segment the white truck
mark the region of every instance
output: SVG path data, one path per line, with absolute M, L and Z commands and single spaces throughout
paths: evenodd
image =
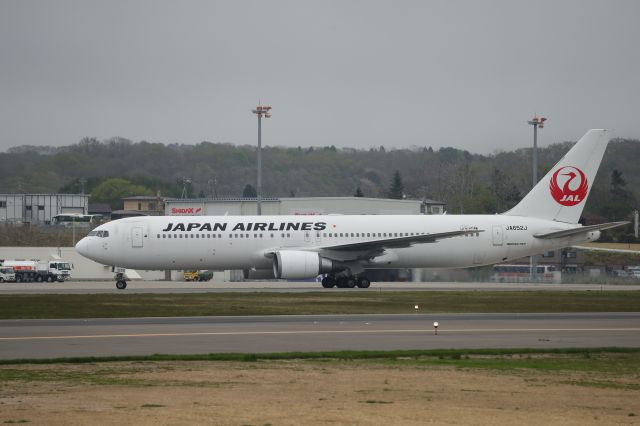
M 14 270 L 10 267 L 0 267 L 0 283 L 5 282 L 14 282 L 16 279 Z
M 41 260 L 0 260 L 0 266 L 5 267 L 12 268 L 15 274 L 15 282 L 44 282 L 42 281 L 52 282 L 57 281 L 62 282 L 70 279 L 71 264 L 63 260 L 39 261 Z

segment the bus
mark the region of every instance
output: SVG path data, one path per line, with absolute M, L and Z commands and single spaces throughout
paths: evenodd
M 509 282 L 516 283 L 531 282 L 531 265 L 520 265 L 498 264 L 493 266 L 493 273 L 491 278 L 493 282 Z M 561 284 L 561 275 L 560 271 L 557 271 L 555 266 L 551 265 L 537 265 L 536 270 L 536 282 Z
M 70 227 L 75 225 L 77 227 L 93 227 L 103 222 L 103 216 L 99 214 L 88 214 L 70 213 L 65 214 L 60 214 L 53 216 L 51 222 L 53 225 L 57 225 Z

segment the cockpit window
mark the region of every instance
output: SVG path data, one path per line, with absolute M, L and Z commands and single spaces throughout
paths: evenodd
M 86 235 L 90 237 L 93 236 L 97 236 L 98 232 L 99 231 L 91 231 Z
M 99 230 L 101 231 L 91 231 L 86 235 L 89 236 L 96 236 L 101 238 L 105 238 L 109 236 L 109 231 L 103 230 Z

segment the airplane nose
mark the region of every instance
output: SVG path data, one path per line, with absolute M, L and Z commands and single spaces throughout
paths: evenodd
M 75 246 L 75 250 L 80 254 L 85 257 L 89 257 L 89 244 L 87 240 L 87 238 L 82 238 Z

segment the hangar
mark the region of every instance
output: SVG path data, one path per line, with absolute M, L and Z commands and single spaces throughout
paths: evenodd
M 10 223 L 49 224 L 53 216 L 66 213 L 72 213 L 87 214 L 89 196 L 81 194 L 57 194 L 0 194 L 0 223 Z

